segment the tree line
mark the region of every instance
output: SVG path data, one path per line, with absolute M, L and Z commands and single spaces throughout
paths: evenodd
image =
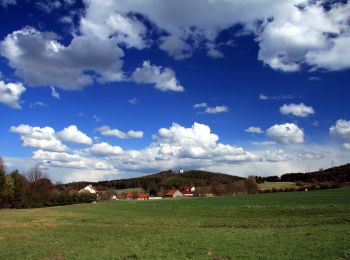
M 7 173 L 4 161 L 0 156 L 0 208 L 22 208 L 43 207 L 74 204 L 77 203 L 89 203 L 96 200 L 96 195 L 92 194 L 70 194 L 59 190 L 43 172 L 41 168 L 37 165 L 30 168 L 26 174 L 22 174 L 17 170 Z
M 306 173 L 287 173 L 280 176 L 269 176 L 265 177 L 257 176 L 257 183 L 262 183 L 266 181 L 269 182 L 294 182 L 317 183 L 325 183 L 327 182 L 331 184 L 335 184 L 340 185 L 350 181 L 350 164 L 345 164 L 347 165 L 343 165 L 326 169 L 320 169 L 317 171 Z

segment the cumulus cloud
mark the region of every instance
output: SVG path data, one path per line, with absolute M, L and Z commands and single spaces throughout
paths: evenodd
M 6 82 L 0 80 L 0 103 L 2 103 L 12 108 L 17 109 L 21 109 L 20 100 L 22 93 L 26 90 L 24 86 L 20 83 L 4 83 Z
M 140 14 L 147 19 L 161 32 L 165 34 L 160 40 L 159 48 L 165 51 L 176 59 L 190 58 L 195 49 L 205 48 L 208 55 L 217 58 L 223 55 L 218 49 L 217 37 L 220 32 L 237 24 L 243 25 L 244 30 L 255 34 L 259 47 L 258 59 L 274 69 L 289 72 L 297 71 L 305 64 L 317 68 L 336 70 L 349 68 L 349 60 L 346 55 L 348 51 L 344 51 L 350 38 L 348 22 L 350 10 L 350 3 L 330 3 L 326 9 L 321 1 L 314 1 L 306 2 L 302 0 L 274 1 L 265 0 L 261 1 L 206 1 L 194 0 L 190 2 L 183 0 L 168 2 L 161 2 L 154 0 L 139 2 L 127 0 L 121 2 L 105 1 L 102 6 L 98 0 L 89 0 L 87 4 L 86 16 L 82 19 L 81 28 L 84 32 L 106 37 L 114 34 L 118 35 L 120 42 L 124 42 L 129 47 L 138 47 L 147 46 L 146 28 L 139 19 L 129 14 Z M 110 21 L 119 21 L 116 23 Z
M 118 129 L 112 129 L 108 126 L 104 125 L 106 126 L 102 126 L 96 129 L 98 131 L 102 134 L 100 135 L 109 136 L 113 136 L 121 139 L 134 138 L 143 138 L 144 133 L 141 131 L 129 130 L 128 132 L 124 132 Z
M 292 104 L 284 104 L 284 105 L 280 107 L 280 112 L 282 115 L 286 115 L 291 114 L 298 117 L 306 117 L 315 113 L 314 109 L 310 106 L 306 106 L 306 105 L 302 103 L 298 104 L 290 103 Z
M 292 123 L 287 123 L 283 124 L 277 124 L 271 127 L 266 131 L 268 136 L 273 140 L 279 143 L 285 144 L 302 143 L 304 142 L 304 134 L 303 130 L 296 125 Z
M 58 152 L 63 152 L 68 150 L 68 147 L 66 146 L 56 137 L 54 128 L 48 127 L 42 127 L 44 128 L 28 126 L 30 125 L 22 124 L 18 126 L 12 126 L 10 129 L 11 132 L 19 134 L 21 137 L 23 147 L 24 146 L 51 151 Z
M 260 134 L 264 132 L 260 127 L 250 127 L 246 129 L 245 128 L 245 132 L 256 134 Z
M 61 139 L 67 142 L 78 144 L 91 145 L 93 140 L 84 133 L 80 131 L 79 130 L 76 125 L 71 125 L 65 128 L 61 131 L 57 133 L 57 136 Z
M 160 66 L 153 65 L 148 61 L 144 61 L 141 67 L 137 68 L 132 74 L 131 79 L 136 82 L 139 83 L 154 84 L 154 87 L 162 91 L 169 91 L 180 92 L 184 91 L 184 87 L 180 85 L 180 84 L 176 78 L 175 73 L 172 69 L 168 68 L 164 68 Z
M 197 103 L 199 104 L 195 104 L 193 107 L 197 109 L 203 109 L 203 113 L 211 114 L 224 113 L 229 111 L 228 106 L 224 105 L 217 106 L 213 107 L 208 106 L 208 104 L 206 103 Z
M 125 53 L 117 46 L 112 38 L 105 39 L 89 38 L 85 36 L 78 36 L 74 37 L 68 46 L 61 44 L 57 35 L 51 32 L 42 32 L 30 27 L 27 27 L 7 35 L 4 40 L 0 43 L 0 54 L 9 60 L 9 65 L 14 68 L 17 75 L 23 78 L 32 86 L 54 86 L 59 88 L 75 90 L 82 88 L 93 83 L 94 79 L 92 75 L 85 71 L 93 71 L 98 75 L 96 79 L 102 82 L 118 81 L 122 79 L 121 67 L 123 63 L 121 59 Z
M 83 157 L 77 154 L 71 154 L 63 152 L 55 152 L 39 150 L 33 152 L 32 158 L 36 160 L 40 160 L 43 164 L 47 166 L 58 167 L 71 168 L 91 170 L 111 170 L 115 168 L 108 162 L 104 160 L 97 159 L 95 158 Z
M 329 131 L 331 136 L 335 138 L 338 138 L 345 141 L 345 142 L 343 145 L 343 146 L 346 150 L 350 150 L 350 120 L 338 119 L 340 120 L 337 120 L 336 124 L 330 127 Z
M 123 151 L 123 149 L 121 147 L 117 146 L 113 146 L 105 142 L 100 142 L 102 143 L 95 144 L 90 148 L 90 152 L 93 154 L 98 155 L 117 155 L 122 153 Z

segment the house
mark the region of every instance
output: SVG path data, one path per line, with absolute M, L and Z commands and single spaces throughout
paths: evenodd
M 84 193 L 97 194 L 97 192 L 98 192 L 96 188 L 95 188 L 91 185 L 89 185 L 84 188 L 79 190 L 79 193 Z
M 127 194 L 123 193 L 119 194 L 118 194 L 116 199 L 119 200 L 125 200 L 127 198 Z
M 192 188 L 190 187 L 184 187 L 182 192 L 185 198 L 186 197 L 193 197 L 193 191 L 195 190 L 193 186 Z
M 138 195 L 137 200 L 148 200 L 149 199 L 149 195 L 145 193 L 141 193 L 139 194 Z
M 174 197 L 172 198 L 179 197 L 184 197 L 184 194 L 180 191 L 177 189 L 173 189 L 169 190 L 167 193 L 166 191 L 165 197 Z

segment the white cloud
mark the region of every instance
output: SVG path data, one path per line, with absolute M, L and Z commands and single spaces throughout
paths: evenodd
M 128 102 L 128 103 L 132 105 L 135 105 L 140 102 L 139 101 L 138 99 L 134 97 L 135 98 L 132 98 L 126 101 Z
M 17 1 L 15 0 L 0 0 L 0 4 L 1 6 L 6 8 L 7 7 L 10 5 L 16 5 L 17 3 Z
M 268 150 L 262 153 L 262 161 L 271 162 L 278 162 L 291 160 L 291 157 L 287 154 L 286 154 L 284 150 L 280 149 L 276 150 L 273 151 L 269 150 Z
M 260 134 L 264 132 L 260 127 L 250 127 L 246 129 L 245 128 L 245 132 L 257 134 Z
M 78 169 L 97 170 L 111 170 L 115 168 L 107 161 L 94 158 L 83 157 L 79 155 L 75 154 L 71 154 L 59 152 L 55 152 L 39 150 L 33 152 L 32 158 L 36 160 L 40 160 L 44 165 L 54 167 L 74 168 Z
M 209 107 L 205 109 L 205 113 L 209 114 L 213 114 L 222 113 L 228 112 L 228 107 L 224 105 L 221 106 Z
M 65 128 L 61 131 L 57 133 L 57 136 L 61 139 L 65 141 L 77 144 L 91 145 L 93 140 L 84 133 L 80 131 L 79 130 L 76 125 L 71 125 Z
M 108 126 L 104 125 L 106 126 L 102 126 L 96 129 L 98 131 L 102 134 L 100 135 L 109 136 L 113 136 L 121 139 L 134 138 L 143 138 L 144 133 L 141 131 L 129 130 L 128 132 L 124 132 L 118 129 L 112 129 Z
M 20 83 L 4 83 L 6 82 L 0 80 L 0 103 L 2 103 L 12 108 L 19 109 L 21 108 L 20 102 L 20 98 L 23 92 L 26 90 L 24 86 Z
M 184 87 L 180 85 L 180 84 L 176 78 L 174 71 L 169 68 L 163 68 L 160 66 L 153 65 L 148 61 L 144 61 L 142 67 L 136 68 L 131 77 L 131 79 L 138 83 L 154 84 L 154 87 L 162 91 L 171 91 L 180 92 L 184 91 Z
M 302 149 L 297 153 L 297 157 L 301 159 L 308 160 L 318 160 L 324 158 L 326 155 L 326 153 L 322 151 L 314 151 L 306 149 Z
M 342 119 L 338 119 L 335 125 L 336 126 L 331 126 L 329 130 L 332 137 L 338 138 L 343 140 L 347 143 L 342 144 L 345 149 L 350 150 L 350 119 L 349 121 Z
M 208 107 L 207 103 L 198 103 L 194 105 L 193 108 L 207 108 Z
M 38 102 L 30 103 L 29 108 L 30 108 L 33 109 L 31 108 L 43 107 L 48 106 L 46 104 L 40 101 L 36 101 Z
M 310 106 L 306 106 L 306 105 L 302 103 L 298 104 L 290 103 L 292 104 L 284 104 L 284 105 L 280 107 L 280 112 L 282 115 L 286 115 L 291 114 L 298 117 L 306 117 L 315 113 L 314 109 Z
M 44 128 L 28 126 L 28 125 L 22 124 L 18 126 L 12 126 L 10 129 L 11 132 L 21 135 L 22 145 L 26 147 L 31 147 L 50 151 L 59 152 L 63 152 L 68 150 L 68 147 L 61 143 L 61 141 L 57 139 L 54 128 L 48 127 L 42 127 Z
M 199 104 L 195 104 L 193 107 L 197 109 L 204 109 L 203 113 L 211 114 L 224 113 L 229 111 L 228 106 L 224 105 L 212 107 L 209 107 L 207 103 L 197 103 Z
M 117 146 L 112 146 L 109 144 L 105 142 L 100 142 L 102 143 L 95 144 L 90 148 L 90 152 L 93 154 L 100 155 L 117 155 L 122 153 L 123 151 L 123 149 L 121 147 Z
M 5 38 L 0 44 L 0 51 L 1 55 L 8 59 L 10 67 L 14 68 L 17 75 L 23 78 L 32 86 L 53 86 L 64 89 L 70 89 L 77 90 L 93 83 L 94 78 L 85 71 L 94 71 L 97 75 L 97 79 L 101 82 L 120 81 L 123 76 L 121 71 L 123 52 L 116 44 L 114 38 L 101 39 L 93 38 L 89 38 L 85 36 L 75 36 L 68 46 L 61 44 L 57 35 L 51 32 L 41 32 L 33 28 L 27 27 L 9 34 Z
M 284 124 L 277 125 L 279 124 L 277 124 L 271 127 L 266 131 L 268 136 L 273 140 L 279 143 L 285 144 L 302 143 L 304 142 L 304 133 L 302 129 L 301 129 L 296 125 L 292 123 L 286 123 Z
M 60 95 L 55 89 L 53 86 L 50 86 L 51 90 L 51 96 L 57 99 L 60 99 Z
M 280 95 L 272 96 L 268 96 L 264 94 L 260 94 L 259 97 L 260 100 L 276 100 L 291 99 L 295 98 L 295 96 L 293 95 Z

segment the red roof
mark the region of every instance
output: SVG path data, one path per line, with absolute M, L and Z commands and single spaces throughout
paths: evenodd
M 138 198 L 148 199 L 149 198 L 148 194 L 144 193 L 140 193 L 142 194 L 138 194 Z

